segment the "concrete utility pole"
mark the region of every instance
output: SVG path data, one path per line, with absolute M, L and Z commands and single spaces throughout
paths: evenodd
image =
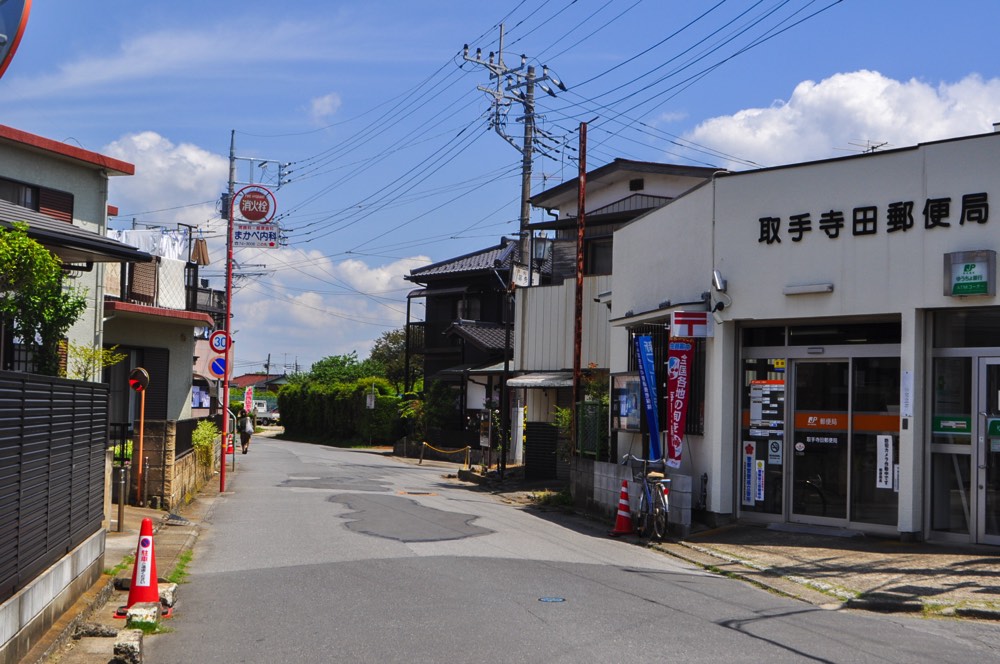
M 536 135 L 546 136 L 536 127 L 535 102 L 534 97 L 536 85 L 555 98 L 556 92 L 545 83 L 549 81 L 559 89 L 565 91 L 566 87 L 554 74 L 550 74 L 547 66 L 543 66 L 542 76 L 538 77 L 534 66 L 527 65 L 527 56 L 522 54 L 520 66 L 509 69 L 503 60 L 504 27 L 501 23 L 499 45 L 497 53 L 490 52 L 487 60 L 483 61 L 481 50 L 477 48 L 475 56 L 469 57 L 469 45 L 463 45 L 463 60 L 485 67 L 490 73 L 490 79 L 496 81 L 495 87 L 476 86 L 492 98 L 491 127 L 503 138 L 522 154 L 521 199 L 519 233 L 522 261 L 530 257 L 530 236 L 528 228 L 530 209 L 529 201 L 533 154 L 539 149 L 535 144 Z M 507 113 L 514 103 L 522 104 L 524 116 L 518 119 L 525 123 L 521 146 L 506 131 Z
M 538 150 L 535 144 L 536 133 L 545 136 L 536 126 L 534 95 L 536 85 L 551 96 L 557 95 L 545 82 L 550 81 L 561 90 L 566 91 L 565 85 L 549 72 L 547 66 L 543 66 L 542 77 L 537 77 L 535 67 L 527 65 L 527 56 L 522 54 L 520 65 L 515 68 L 508 68 L 503 60 L 504 27 L 501 23 L 498 53 L 489 53 L 487 60 L 483 61 L 481 49 L 476 49 L 475 57 L 470 57 L 468 43 L 463 48 L 463 60 L 485 67 L 490 73 L 490 79 L 495 81 L 495 87 L 476 86 L 491 97 L 492 109 L 489 125 L 522 155 L 522 168 L 519 231 L 519 261 L 528 263 L 529 284 L 532 279 L 532 241 L 529 229 L 530 213 L 530 191 L 533 154 Z M 513 300 L 511 281 L 514 265 L 510 266 L 503 297 L 505 336 L 503 383 L 501 387 L 501 451 L 498 465 L 499 475 L 503 479 L 510 434 L 510 401 L 507 386 L 511 347 L 510 333 Z M 522 104 L 524 129 L 521 146 L 506 131 L 507 112 L 514 103 Z

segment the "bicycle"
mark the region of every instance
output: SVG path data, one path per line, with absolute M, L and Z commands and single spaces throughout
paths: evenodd
M 640 493 L 638 511 L 633 516 L 633 527 L 640 536 L 646 536 L 651 530 L 656 539 L 661 539 L 666 535 L 669 510 L 669 489 L 671 480 L 665 477 L 665 464 L 663 460 L 648 460 L 639 458 L 627 453 L 622 460 L 623 465 L 628 464 L 631 468 L 633 480 L 639 482 L 642 489 Z

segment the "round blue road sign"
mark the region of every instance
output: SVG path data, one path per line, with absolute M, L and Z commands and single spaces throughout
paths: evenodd
M 212 360 L 210 367 L 210 371 L 215 377 L 222 378 L 226 376 L 226 362 L 224 357 L 220 357 Z

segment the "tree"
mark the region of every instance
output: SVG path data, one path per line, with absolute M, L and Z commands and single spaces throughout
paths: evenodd
M 369 359 L 379 364 L 382 369 L 382 375 L 393 384 L 397 392 L 401 392 L 406 384 L 406 332 L 405 327 L 385 332 L 374 342 Z M 410 358 L 410 383 L 411 387 L 421 375 L 422 357 L 413 353 Z
M 380 375 L 378 367 L 368 360 L 359 363 L 356 350 L 347 354 L 329 356 L 320 360 L 312 365 L 308 379 L 326 384 L 351 383 L 361 378 Z
M 64 289 L 61 261 L 40 244 L 27 236 L 27 224 L 15 223 L 11 229 L 0 231 L 0 314 L 5 325 L 10 325 L 14 337 L 31 351 L 36 370 L 39 374 L 54 376 L 59 374 L 59 355 L 60 343 L 68 330 L 86 308 L 86 297 L 75 289 Z
M 67 377 L 75 379 L 89 381 L 100 375 L 104 368 L 117 364 L 127 358 L 129 354 L 117 351 L 118 345 L 107 348 L 100 348 L 95 346 L 79 345 L 72 343 L 67 343 L 69 368 L 68 366 Z

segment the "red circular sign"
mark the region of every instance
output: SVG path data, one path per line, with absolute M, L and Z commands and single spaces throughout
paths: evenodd
M 239 209 L 242 216 L 249 221 L 258 222 L 268 218 L 271 213 L 271 206 L 269 197 L 263 191 L 257 190 L 252 190 L 244 193 L 239 203 Z

